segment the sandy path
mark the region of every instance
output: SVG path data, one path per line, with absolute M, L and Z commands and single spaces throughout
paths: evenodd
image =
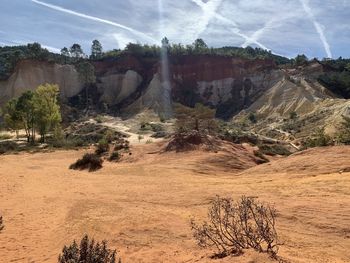
M 274 202 L 279 212 L 278 229 L 285 244 L 280 250 L 280 255 L 291 262 L 350 262 L 350 173 L 315 174 L 304 164 L 303 160 L 318 162 L 318 169 L 332 171 L 328 158 L 333 155 L 337 156 L 337 163 L 332 170 L 337 171 L 340 162 L 344 166 L 350 166 L 350 147 L 339 147 L 328 150 L 328 155 L 321 151 L 317 151 L 277 161 L 271 164 L 275 168 L 274 172 L 265 173 L 269 166 L 265 165 L 248 170 L 241 174 L 234 174 L 229 166 L 218 169 L 218 165 L 207 160 L 217 160 L 214 153 L 167 154 L 162 156 L 155 154 L 146 154 L 135 163 L 123 163 L 119 164 L 106 162 L 103 169 L 94 173 L 71 171 L 66 168 L 83 153 L 79 151 L 60 151 L 44 154 L 27 154 L 0 156 L 0 212 L 4 217 L 5 229 L 0 235 L 0 262 L 55 262 L 63 245 L 88 233 L 99 239 L 107 239 L 112 247 L 117 248 L 124 262 L 271 262 L 266 256 L 248 252 L 243 257 L 214 260 L 209 259 L 210 251 L 198 249 L 192 238 L 189 226 L 189 220 L 192 216 L 205 217 L 208 201 L 216 194 L 238 197 L 243 194 L 257 196 L 262 200 Z M 152 145 L 144 146 L 135 149 L 135 158 L 143 153 L 150 152 Z M 284 166 L 297 167 L 288 173 L 281 172 Z M 302 168 L 298 170 L 298 163 Z

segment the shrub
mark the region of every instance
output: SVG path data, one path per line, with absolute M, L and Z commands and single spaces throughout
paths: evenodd
M 149 138 L 146 142 L 146 144 L 150 144 L 154 142 L 150 139 Z
M 269 161 L 260 150 L 254 150 L 254 156 L 255 156 L 260 159 L 256 160 L 257 165 L 258 164 L 261 164 L 269 162 Z
M 338 141 L 341 143 L 348 145 L 350 144 L 350 117 L 344 116 L 342 116 L 343 120 L 341 124 L 341 126 L 338 132 Z
M 0 233 L 4 228 L 3 222 L 3 218 L 1 215 L 0 217 Z
M 94 239 L 90 240 L 87 234 L 82 239 L 79 246 L 74 240 L 72 244 L 68 246 L 64 246 L 62 253 L 58 258 L 58 263 L 116 263 L 116 250 L 112 250 L 107 247 L 107 242 L 105 241 L 95 243 Z M 119 259 L 119 263 L 122 261 Z
M 276 210 L 271 206 L 262 204 L 252 198 L 243 196 L 239 201 L 235 202 L 231 199 L 227 198 L 220 198 L 218 195 L 212 202 L 208 212 L 209 222 L 205 222 L 198 224 L 192 220 L 191 223 L 194 237 L 197 241 L 199 246 L 204 247 L 215 247 L 221 255 L 226 255 L 230 254 L 239 255 L 243 253 L 243 249 L 247 249 L 252 248 L 257 251 L 269 253 L 271 256 L 276 257 L 278 250 L 278 237 L 275 228 Z
M 14 137 L 12 135 L 8 134 L 0 134 L 0 140 L 6 140 L 11 139 Z
M 18 150 L 18 146 L 16 142 L 10 141 L 5 141 L 0 143 L 0 154 L 4 154 L 5 153 L 14 151 Z
M 101 115 L 97 115 L 99 116 L 96 116 L 95 121 L 100 124 L 101 123 L 105 120 L 104 119 Z
M 97 148 L 95 152 L 98 155 L 100 155 L 104 153 L 108 152 L 109 148 L 109 144 L 107 140 L 104 138 L 102 138 L 98 143 Z
M 315 133 L 314 133 L 312 137 L 307 138 L 305 142 L 304 141 L 304 145 L 306 148 L 319 147 L 323 147 L 328 146 L 334 144 L 331 137 L 329 135 L 325 134 L 324 129 L 317 129 Z
M 109 161 L 118 161 L 121 157 L 121 156 L 118 151 L 113 151 L 109 158 Z
M 82 159 L 78 159 L 74 164 L 70 165 L 69 169 L 80 170 L 89 169 L 90 172 L 95 171 L 102 168 L 102 165 L 103 161 L 97 154 L 85 153 Z
M 286 148 L 281 145 L 275 145 L 261 144 L 263 145 L 259 145 L 259 150 L 264 154 L 272 156 L 279 155 L 283 155 L 287 156 L 291 154 L 291 152 Z

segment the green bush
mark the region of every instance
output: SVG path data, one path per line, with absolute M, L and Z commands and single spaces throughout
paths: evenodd
M 72 244 L 68 246 L 64 246 L 62 252 L 58 258 L 58 263 L 116 263 L 116 250 L 112 250 L 108 248 L 107 243 L 105 240 L 100 243 L 98 242 L 95 243 L 94 239 L 90 240 L 87 234 L 82 239 L 79 247 L 75 240 L 74 240 Z M 119 259 L 119 263 L 122 261 Z
M 98 156 L 99 155 L 103 154 L 109 151 L 109 145 L 108 141 L 105 138 L 101 139 L 98 143 L 97 148 L 95 152 Z
M 79 159 L 69 167 L 70 169 L 79 170 L 83 170 L 88 169 L 89 171 L 90 172 L 95 171 L 102 168 L 102 165 L 103 161 L 98 155 L 89 153 L 85 153 L 82 159 Z
M 322 147 L 333 145 L 334 143 L 332 139 L 329 135 L 325 134 L 324 129 L 317 129 L 315 133 L 310 137 L 305 140 L 303 144 L 305 148 Z
M 291 154 L 291 152 L 287 149 L 281 145 L 275 145 L 261 144 L 263 145 L 259 145 L 259 149 L 263 154 L 273 156 L 278 155 L 282 155 L 287 156 Z
M 117 151 L 113 151 L 109 158 L 109 161 L 116 161 L 120 160 L 121 156 L 121 154 Z

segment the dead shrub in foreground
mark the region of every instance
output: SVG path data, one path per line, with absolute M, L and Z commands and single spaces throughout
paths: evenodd
M 2 216 L 0 216 L 0 232 L 4 229 L 3 220 Z
M 82 239 L 79 246 L 75 241 L 69 246 L 64 246 L 62 253 L 58 258 L 58 263 L 116 263 L 116 250 L 110 250 L 107 246 L 107 242 L 105 241 L 95 243 L 94 239 L 90 240 L 86 234 Z M 119 259 L 119 263 L 122 261 Z
M 79 159 L 68 168 L 76 170 L 81 170 L 88 169 L 90 172 L 95 171 L 102 168 L 102 165 L 103 161 L 97 154 L 89 153 L 85 153 L 82 159 Z
M 226 255 L 230 254 L 239 255 L 243 253 L 243 249 L 247 249 L 252 248 L 259 252 L 264 252 L 269 253 L 272 257 L 276 257 L 278 250 L 278 238 L 275 226 L 276 210 L 271 206 L 262 204 L 252 198 L 243 196 L 239 201 L 235 202 L 229 198 L 220 198 L 218 195 L 211 203 L 208 213 L 209 220 L 202 223 L 198 224 L 192 220 L 191 225 L 194 237 L 197 241 L 199 246 L 204 247 L 216 247 L 220 255 Z

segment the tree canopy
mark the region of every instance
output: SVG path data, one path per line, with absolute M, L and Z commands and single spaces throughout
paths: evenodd
M 50 131 L 57 127 L 61 121 L 60 108 L 58 102 L 58 98 L 59 90 L 57 85 L 45 84 L 46 85 L 41 85 L 34 91 L 29 90 L 25 92 L 18 98 L 11 99 L 7 104 L 5 108 L 5 120 L 7 127 L 17 131 L 24 128 L 28 142 L 34 143 L 36 131 L 38 131 L 41 137 L 41 141 L 45 142 L 45 135 Z

